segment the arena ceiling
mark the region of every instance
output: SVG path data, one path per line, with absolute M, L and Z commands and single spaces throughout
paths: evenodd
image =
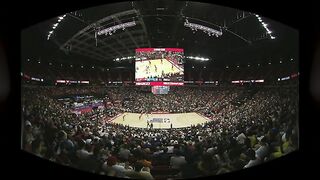
M 134 1 L 103 5 L 68 13 L 55 30 L 52 36 L 47 40 L 48 32 L 52 30 L 52 25 L 57 22 L 57 17 L 29 28 L 22 33 L 22 58 L 40 58 L 45 61 L 57 61 L 73 63 L 115 64 L 114 59 L 129 56 L 134 56 L 135 48 L 148 47 L 184 47 L 186 56 L 197 56 L 209 58 L 212 65 L 261 64 L 276 61 L 280 58 L 298 58 L 298 31 L 262 16 L 263 20 L 276 38 L 272 40 L 264 28 L 253 13 L 226 7 L 203 3 L 186 1 Z M 183 26 L 186 19 L 191 22 L 203 25 L 223 32 L 222 36 L 217 37 L 208 35 L 198 30 L 195 34 L 191 29 Z M 121 30 L 117 30 L 113 35 L 95 35 L 97 31 L 102 29 L 130 21 L 135 21 L 137 25 Z

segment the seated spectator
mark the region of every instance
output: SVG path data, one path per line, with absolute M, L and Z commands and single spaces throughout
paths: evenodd
M 204 153 L 201 158 L 201 159 L 198 164 L 198 168 L 204 176 L 213 175 L 217 172 L 217 166 L 218 168 L 217 164 L 218 165 L 215 161 L 211 154 L 207 153 Z
M 153 161 L 157 161 L 157 165 L 169 165 L 170 161 L 170 155 L 168 153 L 168 148 L 166 147 L 163 148 L 163 153 L 159 154 L 155 160 Z
M 123 178 L 125 177 L 125 172 L 126 170 L 124 166 L 122 166 L 118 163 L 118 159 L 114 156 L 110 156 L 107 160 L 107 162 L 103 164 L 103 168 L 102 169 L 106 172 L 108 173 L 106 174 L 111 174 L 116 177 Z
M 124 160 L 128 160 L 130 155 L 132 155 L 130 152 L 130 150 L 128 150 L 127 145 L 125 145 L 121 147 L 119 153 L 119 158 L 123 159 Z
M 245 142 L 246 137 L 244 133 L 242 133 L 238 135 L 236 139 L 239 143 L 240 144 L 244 144 Z
M 289 139 L 285 141 L 282 145 L 282 150 L 284 154 L 287 154 L 295 150 L 298 146 L 297 142 L 298 142 L 297 136 L 296 134 L 292 134 L 287 138 Z
M 143 169 L 143 164 L 140 162 L 136 162 L 134 166 L 134 170 L 129 170 L 125 171 L 125 175 L 130 178 L 135 179 L 154 180 L 152 179 L 154 179 L 150 172 L 141 170 Z
M 259 141 L 259 145 L 260 147 L 255 151 L 256 157 L 262 161 L 265 160 L 263 159 L 269 155 L 269 147 L 266 141 L 268 140 L 266 139 L 268 138 L 264 137 Z
M 186 156 L 186 162 L 183 166 L 182 164 L 180 175 L 179 173 L 178 177 L 186 179 L 189 178 L 195 178 L 199 176 L 201 176 L 199 175 L 203 173 L 199 170 L 197 162 L 196 162 L 194 157 L 190 156 Z
M 32 133 L 32 126 L 30 122 L 31 121 L 26 121 L 25 125 L 24 138 L 24 149 L 29 152 L 32 152 L 32 143 L 35 139 Z
M 171 156 L 170 161 L 170 166 L 172 169 L 176 169 L 180 170 L 182 166 L 183 165 L 187 163 L 184 156 L 182 154 L 180 150 L 175 150 L 173 156 Z
M 76 152 L 77 157 L 80 159 L 85 159 L 89 158 L 89 156 L 93 154 L 92 152 L 88 152 L 85 148 L 86 146 L 86 142 L 83 140 L 82 140 L 78 142 L 78 150 Z
M 253 149 L 249 149 L 247 152 L 247 155 L 250 160 L 244 167 L 245 168 L 247 168 L 258 165 L 259 164 L 262 162 L 260 159 L 256 158 L 256 154 L 254 150 Z

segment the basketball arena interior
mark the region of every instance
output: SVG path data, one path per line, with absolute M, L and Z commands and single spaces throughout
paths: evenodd
M 22 150 L 57 164 L 104 176 L 138 179 L 184 179 L 219 175 L 253 167 L 282 157 L 299 149 L 299 63 L 298 32 L 290 27 L 256 13 L 212 4 L 188 1 L 132 1 L 102 5 L 65 13 L 25 29 L 22 33 L 21 85 L 21 146 Z

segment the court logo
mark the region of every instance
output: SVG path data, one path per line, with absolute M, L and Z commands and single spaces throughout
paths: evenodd
M 150 118 L 150 123 L 170 123 L 170 119 L 168 118 L 152 118 L 151 120 Z

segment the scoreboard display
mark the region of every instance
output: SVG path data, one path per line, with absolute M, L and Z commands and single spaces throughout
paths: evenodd
M 184 79 L 184 50 L 180 48 L 136 48 L 135 71 L 135 77 L 136 85 L 149 85 L 154 86 L 169 85 L 183 85 Z M 144 82 L 150 82 L 148 83 L 142 83 Z

